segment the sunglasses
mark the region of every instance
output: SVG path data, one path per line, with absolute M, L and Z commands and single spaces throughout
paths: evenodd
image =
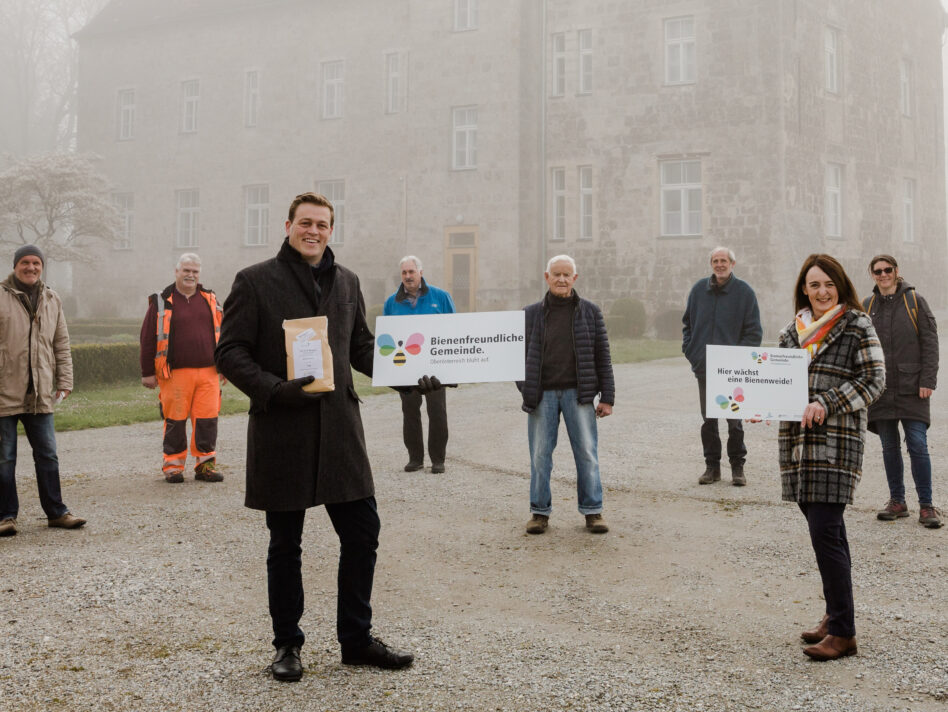
M 872 273 L 877 276 L 881 276 L 883 274 L 891 274 L 895 268 L 892 267 L 886 267 L 884 268 L 880 268 L 872 270 Z

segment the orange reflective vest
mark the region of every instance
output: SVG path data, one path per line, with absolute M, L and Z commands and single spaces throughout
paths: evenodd
M 171 378 L 171 370 L 168 360 L 168 356 L 173 306 L 173 290 L 166 300 L 158 293 L 153 294 L 152 298 L 156 300 L 157 311 L 156 328 L 157 339 L 156 343 L 155 372 L 157 376 L 166 379 Z M 222 309 L 213 291 L 200 289 L 197 293 L 204 298 L 211 311 L 214 327 L 215 344 L 219 341 L 222 318 Z

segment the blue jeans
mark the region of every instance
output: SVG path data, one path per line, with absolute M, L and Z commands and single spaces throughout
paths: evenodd
M 910 459 L 911 470 L 920 504 L 932 504 L 932 468 L 927 446 L 927 426 L 923 421 L 901 419 L 906 444 Z M 899 419 L 889 419 L 876 422 L 882 446 L 883 461 L 890 492 L 890 499 L 905 503 L 904 468 L 898 424 Z
M 595 408 L 592 404 L 578 404 L 576 388 L 567 390 L 545 391 L 536 409 L 528 415 L 528 437 L 531 459 L 530 509 L 532 513 L 549 516 L 552 510 L 552 498 L 550 486 L 552 467 L 552 455 L 556 445 L 560 418 L 562 413 L 572 449 L 577 473 L 577 492 L 579 512 L 584 515 L 602 513 L 602 491 L 598 459 L 598 441 Z
M 63 504 L 60 487 L 59 465 L 57 457 L 53 414 L 20 414 L 0 417 L 0 519 L 17 518 L 19 506 L 15 478 L 15 470 L 17 451 L 17 421 L 22 422 L 33 456 L 41 506 L 48 519 L 57 518 L 67 513 L 69 509 Z

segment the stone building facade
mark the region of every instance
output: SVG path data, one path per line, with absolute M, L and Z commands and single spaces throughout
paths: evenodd
M 874 252 L 892 252 L 933 304 L 945 306 L 946 235 L 941 48 L 945 16 L 937 0 L 641 0 L 630 2 L 591 0 L 202 0 L 114 0 L 80 35 L 80 148 L 101 154 L 129 227 L 125 241 L 103 257 L 113 269 L 107 290 L 77 278 L 82 313 L 136 314 L 144 309 L 144 294 L 166 284 L 178 253 L 197 250 L 204 259 L 204 282 L 225 294 L 236 269 L 273 255 L 282 238 L 286 204 L 301 190 L 321 190 L 341 207 L 334 251 L 361 276 L 368 304 L 377 304 L 398 285 L 397 260 L 403 253 L 421 256 L 428 279 L 451 290 L 462 310 L 515 308 L 542 295 L 542 270 L 548 257 L 566 251 L 579 260 L 581 293 L 607 305 L 623 295 L 643 299 L 651 316 L 682 309 L 690 284 L 708 271 L 708 251 L 721 243 L 738 253 L 738 273 L 758 288 L 769 338 L 790 317 L 792 284 L 801 260 L 813 250 L 839 255 L 861 289 L 869 288 L 865 265 Z M 115 292 L 142 297 L 115 300 Z

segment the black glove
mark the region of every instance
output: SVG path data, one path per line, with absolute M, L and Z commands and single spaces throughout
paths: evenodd
M 275 385 L 271 394 L 270 404 L 293 408 L 297 408 L 313 404 L 324 396 L 325 392 L 315 393 L 309 393 L 302 390 L 303 386 L 314 381 L 314 376 L 307 376 L 281 382 Z
M 436 376 L 424 376 L 420 378 L 419 377 L 417 389 L 421 394 L 425 394 L 440 390 L 444 387 Z

